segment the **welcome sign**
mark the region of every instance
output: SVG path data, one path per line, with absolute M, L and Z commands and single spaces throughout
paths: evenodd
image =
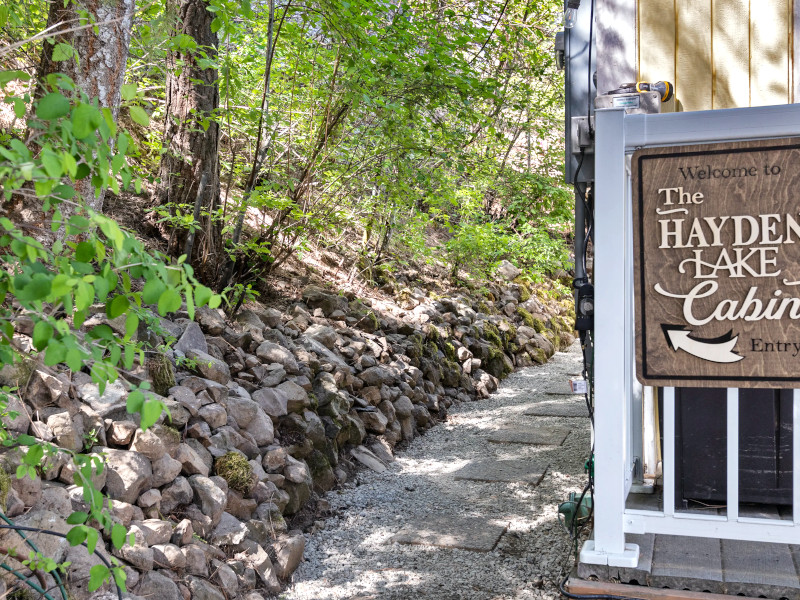
M 793 387 L 800 379 L 800 138 L 637 150 L 632 159 L 637 375 L 642 384 L 707 387 Z

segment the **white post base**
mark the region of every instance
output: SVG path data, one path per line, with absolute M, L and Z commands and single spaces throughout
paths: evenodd
M 595 540 L 587 540 L 582 547 L 580 554 L 580 562 L 587 564 L 606 565 L 616 567 L 623 567 L 636 568 L 638 564 L 640 551 L 637 544 L 626 543 L 623 553 L 617 554 L 595 551 Z

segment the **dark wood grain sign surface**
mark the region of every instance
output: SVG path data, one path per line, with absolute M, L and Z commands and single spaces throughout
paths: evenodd
M 637 150 L 632 160 L 637 376 L 643 384 L 710 387 L 795 387 L 800 380 L 800 138 Z

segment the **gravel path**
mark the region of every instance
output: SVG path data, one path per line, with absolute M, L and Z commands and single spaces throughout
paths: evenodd
M 587 480 L 582 468 L 590 447 L 589 418 L 533 417 L 522 414 L 536 402 L 571 402 L 578 399 L 547 392 L 566 391 L 568 381 L 582 370 L 580 348 L 577 341 L 567 353 L 558 353 L 547 365 L 523 369 L 509 376 L 490 399 L 453 407 L 448 420 L 413 441 L 386 473 L 361 472 L 352 487 L 327 494 L 334 516 L 325 521 L 324 529 L 308 536 L 304 562 L 294 574 L 291 586 L 279 597 L 288 600 L 320 600 L 427 599 L 447 600 L 558 599 L 557 583 L 563 571 L 572 566 L 570 539 L 557 521 L 557 507 L 571 491 L 580 492 Z M 422 527 L 432 519 L 467 517 L 480 517 L 490 524 L 508 525 L 507 531 L 490 553 L 388 542 L 405 524 Z M 550 465 L 542 482 L 536 487 L 521 483 L 489 483 L 455 480 L 453 473 L 472 460 L 493 457 L 503 459 L 528 457 Z M 489 443 L 486 438 L 496 429 L 519 425 L 567 427 L 571 430 L 563 445 L 557 447 Z

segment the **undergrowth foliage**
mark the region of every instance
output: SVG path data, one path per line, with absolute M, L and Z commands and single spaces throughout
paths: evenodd
M 24 140 L 7 133 L 0 140 L 0 184 L 7 202 L 16 195 L 31 196 L 38 204 L 44 227 L 16 223 L 0 217 L 0 369 L 24 363 L 63 372 L 88 372 L 102 394 L 107 384 L 118 379 L 121 371 L 145 362 L 143 349 L 134 337 L 144 310 L 151 304 L 161 317 L 184 307 L 192 318 L 197 306 L 218 306 L 221 298 L 195 280 L 192 268 L 180 259 L 173 262 L 151 252 L 110 218 L 89 209 L 74 189 L 80 180 L 88 179 L 96 191 L 106 186 L 117 192 L 135 181 L 127 159 L 132 146 L 129 134 L 118 130 L 108 112 L 77 92 L 69 78 L 52 77 L 50 90 L 34 103 L 28 95 L 6 95 L 5 102 L 13 104 L 18 118 L 26 118 L 27 134 Z M 71 545 L 86 544 L 89 552 L 94 552 L 102 530 L 117 549 L 129 541 L 126 528 L 112 520 L 106 499 L 92 483 L 93 472 L 103 472 L 102 458 L 71 452 L 76 467 L 75 483 L 81 487 L 88 511 L 75 511 L 66 522 L 74 526 L 66 536 Z M 24 454 L 15 476 L 36 478 L 50 457 L 65 450 L 29 435 L 13 435 L 5 425 L 0 425 L 0 441 L 6 449 L 19 448 Z M 148 429 L 160 419 L 165 408 L 144 382 L 139 388 L 133 386 L 127 398 L 127 411 L 139 414 L 141 429 Z M 113 557 L 110 566 L 100 564 L 91 568 L 89 590 L 95 590 L 111 578 L 124 589 L 125 573 Z M 57 573 L 60 566 L 32 552 L 28 562 L 43 572 Z M 13 418 L 8 402 L 22 390 L 4 387 L 0 393 L 0 412 Z M 20 71 L 0 74 L 0 85 L 28 77 Z M 31 337 L 20 335 L 15 326 L 26 320 L 31 326 Z M 104 312 L 105 322 L 86 327 L 87 317 Z M 130 100 L 136 96 L 131 89 L 125 94 Z M 130 105 L 132 118 L 136 118 L 135 105 Z

